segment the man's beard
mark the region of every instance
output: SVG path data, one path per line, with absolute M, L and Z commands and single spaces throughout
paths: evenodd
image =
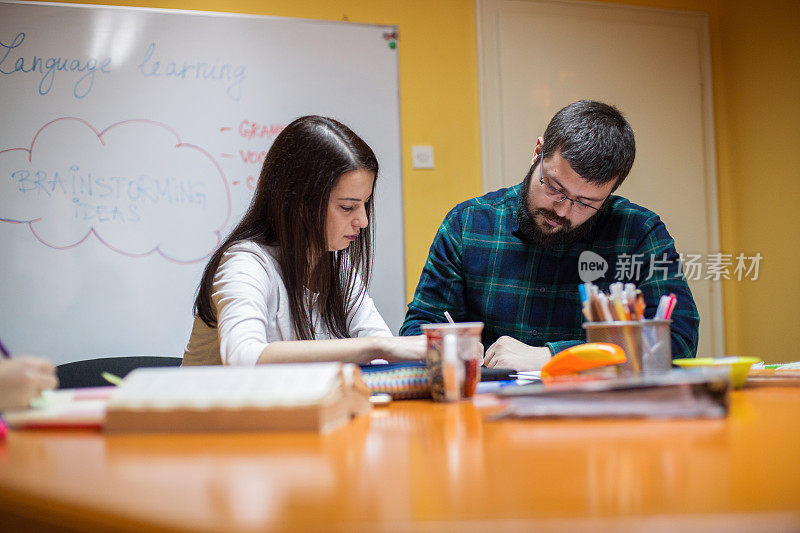
M 524 179 L 518 199 L 517 216 L 519 230 L 525 242 L 535 244 L 547 249 L 552 249 L 568 245 L 585 236 L 595 224 L 599 211 L 594 214 L 583 223 L 574 228 L 569 219 L 559 216 L 552 210 L 541 208 L 535 208 L 532 212 L 528 207 L 529 193 L 531 177 L 534 168 L 533 165 Z M 543 216 L 558 223 L 560 227 L 551 232 L 543 231 L 536 222 L 536 216 Z

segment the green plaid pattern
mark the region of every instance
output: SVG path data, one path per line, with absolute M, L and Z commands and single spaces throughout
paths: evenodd
M 664 224 L 656 214 L 621 197 L 612 195 L 604 206 L 594 227 L 582 238 L 568 245 L 548 250 L 527 243 L 519 238 L 516 210 L 521 184 L 461 203 L 448 213 L 435 237 L 413 298 L 400 331 L 401 336 L 421 334 L 421 324 L 443 322 L 446 309 L 456 322 L 481 321 L 485 324 L 482 341 L 486 347 L 505 334 L 533 346 L 548 346 L 553 354 L 585 341 L 578 285 L 582 282 L 579 273 L 579 255 L 588 249 L 608 261 L 608 272 L 595 282 L 604 292 L 613 281 L 633 282 L 642 290 L 647 303 L 646 318 L 654 316 L 661 294 L 675 293 L 677 304 L 672 316 L 672 358 L 694 357 L 697 349 L 699 314 L 683 274 L 679 256 Z

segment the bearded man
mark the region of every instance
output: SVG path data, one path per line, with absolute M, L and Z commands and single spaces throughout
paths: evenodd
M 531 167 L 521 184 L 463 202 L 448 213 L 436 235 L 400 333 L 404 335 L 419 335 L 423 323 L 441 323 L 447 310 L 456 322 L 483 321 L 482 341 L 486 349 L 484 361 L 485 366 L 521 370 L 538 370 L 558 351 L 585 341 L 579 285 L 591 275 L 600 289 L 606 291 L 615 280 L 638 285 L 647 303 L 645 317 L 653 318 L 661 295 L 675 294 L 678 302 L 671 316 L 672 358 L 694 357 L 697 351 L 699 316 L 673 240 L 658 215 L 613 193 L 629 174 L 635 157 L 635 142 L 632 127 L 615 107 L 596 101 L 578 101 L 560 110 L 551 120 L 544 133 L 536 142 Z M 593 273 L 591 268 L 605 265 L 608 270 Z

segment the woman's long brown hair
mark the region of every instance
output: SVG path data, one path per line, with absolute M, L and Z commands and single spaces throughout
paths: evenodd
M 216 327 L 217 319 L 212 300 L 214 277 L 223 254 L 232 244 L 249 240 L 262 245 L 278 246 L 279 252 L 277 259 L 289 297 L 289 307 L 297 339 L 314 339 L 315 335 L 311 308 L 315 306 L 332 337 L 349 338 L 348 314 L 364 296 L 356 282 L 359 276 L 366 288 L 371 274 L 373 209 L 371 196 L 365 207 L 370 224 L 361 230 L 357 239 L 344 251 L 328 252 L 325 227 L 329 196 L 341 175 L 350 171 L 364 169 L 378 175 L 378 163 L 372 149 L 349 128 L 333 119 L 319 116 L 306 116 L 293 121 L 278 135 L 266 156 L 254 196 L 242 220 L 214 253 L 205 268 L 194 304 L 194 314 L 210 327 Z M 311 299 L 311 290 L 317 293 L 316 304 Z

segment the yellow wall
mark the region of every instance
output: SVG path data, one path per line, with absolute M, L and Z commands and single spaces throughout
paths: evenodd
M 724 0 L 720 14 L 720 36 L 722 55 L 722 84 L 725 94 L 723 105 L 727 131 L 725 179 L 732 201 L 727 214 L 731 249 L 752 253 L 759 252 L 764 256 L 761 274 L 757 282 L 739 283 L 726 291 L 726 311 L 736 319 L 729 330 L 731 350 L 778 361 L 800 360 L 797 343 L 800 326 L 800 245 L 800 119 L 800 3 L 793 0 L 772 0 L 754 3 L 737 0 Z
M 727 352 L 759 356 L 771 361 L 799 360 L 800 353 L 793 350 L 800 317 L 795 301 L 800 299 L 800 278 L 795 273 L 800 262 L 800 247 L 795 246 L 800 220 L 800 74 L 800 3 L 793 0 L 763 0 L 756 4 L 742 0 L 616 0 L 621 4 L 699 11 L 709 15 L 718 171 L 721 243 L 723 252 L 752 254 L 759 252 L 764 256 L 758 281 L 727 282 L 723 285 Z M 446 211 L 458 202 L 481 193 L 475 0 L 340 0 L 333 5 L 329 0 L 162 0 L 120 2 L 88 0 L 83 3 L 110 3 L 134 6 L 233 12 L 398 25 L 406 242 L 407 294 L 412 294 L 436 229 Z M 423 171 L 410 168 L 410 146 L 425 143 L 435 147 L 436 169 Z
M 800 264 L 800 248 L 796 243 L 800 230 L 800 120 L 800 4 L 795 0 L 767 0 L 756 3 L 738 0 L 617 0 L 621 3 L 707 12 L 709 16 L 718 170 L 721 247 L 727 253 L 763 254 L 757 281 L 728 281 L 723 284 L 727 353 L 752 355 L 776 362 L 800 360 L 800 352 L 795 348 L 800 328 L 800 278 L 796 273 Z

